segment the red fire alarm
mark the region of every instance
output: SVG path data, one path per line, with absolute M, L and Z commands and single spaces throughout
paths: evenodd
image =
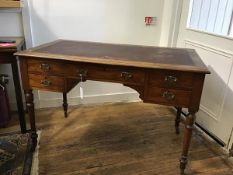
M 156 17 L 145 17 L 145 23 L 147 26 L 151 25 L 155 25 Z

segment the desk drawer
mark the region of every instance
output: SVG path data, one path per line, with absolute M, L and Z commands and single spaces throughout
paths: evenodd
M 162 70 L 154 70 L 156 71 L 151 71 L 149 75 L 149 85 L 152 86 L 160 87 L 173 88 L 181 88 L 188 89 L 192 88 L 193 84 L 193 81 L 194 77 L 193 73 L 176 71 Z
M 48 76 L 33 74 L 29 74 L 29 85 L 32 87 L 44 90 L 50 90 L 58 92 L 63 92 L 65 89 L 65 79 L 62 77 L 52 76 Z
M 154 87 L 150 87 L 150 88 L 147 93 L 146 98 L 147 100 L 158 103 L 159 104 L 171 105 L 187 107 L 189 106 L 191 98 L 191 91 L 178 90 L 162 88 Z
M 73 74 L 76 70 L 77 69 L 75 65 L 70 64 L 66 64 L 61 62 L 56 61 L 56 62 L 46 60 L 42 60 L 30 59 L 28 61 L 28 72 L 31 73 L 41 73 L 45 74 L 62 75 Z
M 106 81 L 123 83 L 128 84 L 142 85 L 144 83 L 145 79 L 145 72 L 140 70 L 128 68 L 115 67 L 107 66 L 89 66 L 87 70 L 87 79 L 94 80 Z

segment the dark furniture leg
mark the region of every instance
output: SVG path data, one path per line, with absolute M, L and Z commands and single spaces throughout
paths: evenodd
M 12 67 L 13 79 L 14 81 L 15 91 L 17 103 L 18 112 L 20 125 L 21 129 L 21 133 L 26 133 L 26 127 L 25 116 L 23 102 L 22 93 L 20 84 L 19 73 L 17 62 L 16 58 L 15 60 L 14 58 L 13 61 L 11 65 Z
M 233 157 L 233 143 L 232 146 L 230 150 L 229 155 L 231 157 Z
M 33 97 L 33 95 L 32 90 L 25 90 L 26 104 L 28 111 L 30 121 L 31 129 L 32 146 L 32 151 L 34 151 L 36 147 L 37 143 L 37 138 L 38 136 L 36 132 L 35 116 Z
M 183 146 L 182 155 L 180 161 L 180 165 L 181 175 L 184 175 L 185 168 L 186 168 L 188 153 L 190 145 L 192 134 L 193 126 L 195 121 L 196 115 L 195 117 L 195 112 L 190 112 L 189 110 L 189 115 L 187 117 L 185 121 L 185 128 L 184 133 Z
M 180 132 L 179 127 L 181 119 L 182 108 L 181 107 L 177 107 L 177 113 L 175 121 L 175 124 L 176 134 L 179 134 Z
M 64 115 L 67 119 L 68 113 L 67 112 L 68 108 L 67 97 L 67 93 L 63 93 L 63 107 L 64 111 Z

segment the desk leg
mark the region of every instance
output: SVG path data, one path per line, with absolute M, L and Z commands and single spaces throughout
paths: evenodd
M 13 77 L 15 89 L 15 91 L 17 103 L 18 112 L 20 125 L 21 129 L 21 133 L 26 133 L 26 128 L 25 115 L 23 103 L 22 93 L 20 84 L 19 73 L 18 68 L 17 61 L 15 58 L 12 64 L 11 63 L 12 69 Z
M 33 99 L 34 101 L 32 90 L 25 90 L 26 104 L 28 111 L 29 119 L 30 117 L 31 132 L 32 146 L 32 151 L 34 151 L 36 147 L 37 143 L 37 139 L 38 135 L 37 136 L 36 130 L 35 117 L 34 104 Z
M 180 163 L 181 175 L 185 174 L 184 173 L 185 168 L 186 168 L 188 153 L 190 145 L 192 134 L 193 126 L 195 121 L 196 115 L 195 117 L 195 112 L 190 112 L 190 113 L 187 117 L 185 121 L 185 128 L 183 142 L 183 149 L 181 158 Z
M 177 113 L 175 121 L 175 124 L 176 134 L 179 134 L 180 132 L 179 127 L 181 119 L 181 115 L 182 109 L 181 107 L 177 107 Z
M 68 114 L 67 113 L 68 108 L 67 97 L 67 93 L 63 93 L 63 107 L 64 111 L 64 115 L 67 119 Z

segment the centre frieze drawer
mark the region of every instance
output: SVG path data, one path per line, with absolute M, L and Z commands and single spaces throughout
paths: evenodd
M 145 72 L 141 71 L 141 70 L 125 67 L 117 67 L 104 65 L 96 66 L 92 66 L 90 65 L 87 69 L 87 79 L 93 80 L 106 81 L 121 83 L 126 84 L 143 85 L 145 80 Z

